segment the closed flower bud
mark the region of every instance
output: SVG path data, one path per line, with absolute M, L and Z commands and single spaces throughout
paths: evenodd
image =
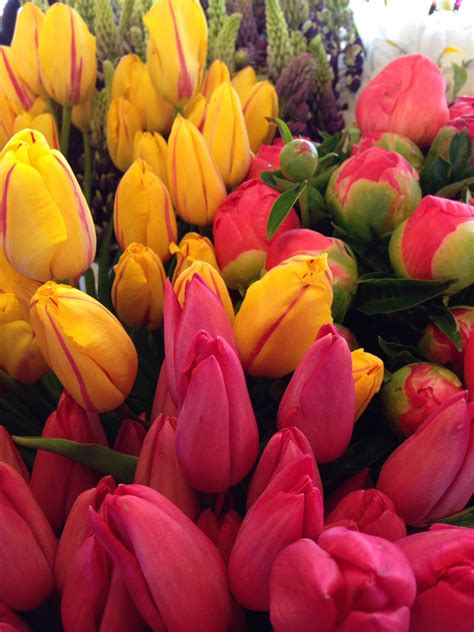
M 123 97 L 118 97 L 112 100 L 107 113 L 106 128 L 107 149 L 114 165 L 121 171 L 125 172 L 133 162 L 133 149 L 135 134 L 142 129 L 141 116 L 137 108 Z
M 255 84 L 242 100 L 242 106 L 249 137 L 250 147 L 253 152 L 257 152 L 261 144 L 269 144 L 272 142 L 276 129 L 275 125 L 268 122 L 266 117 L 273 117 L 278 116 L 278 96 L 275 88 L 270 82 L 265 80 Z
M 93 98 L 94 97 L 90 96 L 81 103 L 74 106 L 72 109 L 71 117 L 72 123 L 76 128 L 84 133 L 88 131 L 92 120 L 93 110 Z
M 232 79 L 232 85 L 237 92 L 242 103 L 246 100 L 247 96 L 251 91 L 254 86 L 257 82 L 257 76 L 255 71 L 252 66 L 247 66 L 234 75 Z
M 209 102 L 216 88 L 224 83 L 230 83 L 230 73 L 226 64 L 221 59 L 216 59 L 211 64 L 205 76 L 202 88 L 202 93 L 206 100 Z
M 459 117 L 470 116 L 474 116 L 474 96 L 460 96 L 455 99 L 454 103 L 450 106 L 449 111 L 449 115 L 450 119 L 455 119 Z
M 0 155 L 0 196 L 2 200 L 0 215 L 4 228 L 0 232 L 3 247 L 6 257 L 13 267 L 23 275 L 36 280 L 45 281 L 52 278 L 67 279 L 80 275 L 88 268 L 94 259 L 96 250 L 96 234 L 91 214 L 78 183 L 69 165 L 60 152 L 50 148 L 42 135 L 31 130 L 24 130 L 15 135 L 5 147 Z
M 352 372 L 355 390 L 355 421 L 357 421 L 366 409 L 375 394 L 378 393 L 382 385 L 384 374 L 384 365 L 382 360 L 378 357 L 365 351 L 361 348 L 352 352 Z
M 134 456 L 139 456 L 147 431 L 147 430 L 143 423 L 139 421 L 129 419 L 122 422 L 114 444 L 113 449 L 120 452 Z
M 45 138 L 49 146 L 53 149 L 60 150 L 58 132 L 56 122 L 52 114 L 48 112 L 44 112 L 35 116 L 29 113 L 20 114 L 15 118 L 13 132 L 16 133 L 22 130 L 29 128 L 41 133 Z
M 184 235 L 178 245 L 174 244 L 170 244 L 170 252 L 176 256 L 176 264 L 172 280 L 173 284 L 177 278 L 181 273 L 192 265 L 194 261 L 203 261 L 208 263 L 219 272 L 219 268 L 216 259 L 216 255 L 213 243 L 206 237 L 204 237 L 194 232 L 189 232 Z
M 193 123 L 198 130 L 202 132 L 202 130 L 206 116 L 207 108 L 207 102 L 204 96 L 200 93 L 198 93 L 186 104 L 183 110 L 183 116 L 188 120 Z
M 310 141 L 303 139 L 295 139 L 285 144 L 280 155 L 280 162 L 283 175 L 288 179 L 294 182 L 303 182 L 312 177 L 318 167 L 319 161 L 318 152 L 316 146 Z
M 211 223 L 213 219 L 218 206 L 226 196 L 225 185 L 204 138 L 191 122 L 178 115 L 174 122 L 168 142 L 168 162 L 167 169 L 170 191 L 177 213 L 187 222 L 201 226 Z
M 389 246 L 390 261 L 395 272 L 399 277 L 432 280 L 455 279 L 449 291 L 454 293 L 474 283 L 474 207 L 469 204 L 429 195 L 424 198 L 409 219 L 399 226 L 392 236 Z M 430 239 L 426 239 L 426 235 L 430 235 Z
M 139 243 L 131 243 L 126 249 L 114 267 L 115 277 L 111 294 L 114 307 L 119 319 L 129 327 L 156 330 L 162 326 L 164 301 L 164 287 L 166 280 L 166 274 L 160 259 L 151 249 Z
M 367 240 L 372 239 L 374 235 L 382 237 L 390 233 L 414 211 L 421 199 L 421 191 L 418 181 L 418 174 L 402 156 L 378 147 L 373 147 L 353 156 L 340 165 L 332 175 L 327 188 L 326 199 L 337 224 L 352 235 Z
M 351 153 L 352 156 L 356 155 L 367 149 L 374 147 L 380 147 L 389 151 L 394 152 L 402 156 L 415 170 L 420 171 L 423 165 L 424 157 L 421 151 L 415 143 L 409 139 L 393 132 L 370 132 L 366 134 L 363 134 L 359 142 L 353 145 Z
M 0 462 L 6 463 L 15 469 L 23 478 L 27 483 L 29 480 L 29 474 L 28 469 L 25 464 L 8 431 L 4 426 L 0 425 Z
M 114 227 L 117 240 L 122 249 L 135 242 L 146 246 L 155 252 L 164 263 L 171 257 L 168 246 L 177 239 L 177 230 L 176 219 L 168 190 L 161 180 L 147 163 L 137 158 L 126 172 L 122 178 L 116 190 L 114 205 Z
M 39 36 L 39 55 L 41 79 L 48 95 L 58 103 L 64 106 L 71 106 L 82 102 L 91 94 L 91 86 L 95 85 L 97 72 L 96 45 L 95 37 L 90 33 L 85 22 L 76 10 L 65 4 L 59 3 L 50 7 L 47 12 Z
M 181 107 L 198 92 L 202 82 L 207 52 L 207 24 L 205 14 L 198 0 L 158 0 L 144 17 L 144 23 L 150 35 L 147 59 L 151 79 L 156 90 L 176 107 Z
M 391 62 L 364 87 L 359 96 L 356 107 L 357 124 L 363 134 L 370 132 L 392 132 L 405 136 L 422 147 L 430 144 L 439 130 L 448 120 L 449 116 L 445 92 L 446 84 L 439 68 L 432 60 L 422 55 L 406 55 L 398 58 Z
M 30 305 L 30 318 L 42 352 L 48 364 L 66 389 L 81 407 L 89 411 L 102 412 L 113 409 L 122 404 L 132 388 L 137 372 L 137 355 L 134 345 L 119 322 L 106 308 L 93 298 L 69 286 L 49 282 L 41 287 L 32 298 Z
M 469 398 L 472 402 L 474 399 L 474 335 L 471 333 L 467 342 L 466 347 L 464 361 L 464 381 L 465 385 L 468 390 L 469 394 Z
M 242 523 L 242 518 L 239 513 L 232 509 L 216 515 L 209 507 L 201 513 L 197 522 L 198 527 L 202 530 L 215 545 L 219 551 L 225 563 L 227 564 L 239 530 Z
M 240 101 L 236 92 L 229 83 L 223 83 L 214 90 L 210 99 L 206 114 L 203 131 L 203 135 L 208 145 L 211 155 L 219 169 L 225 185 L 229 188 L 234 188 L 243 180 L 249 168 L 251 156 L 250 152 L 249 139 Z
M 13 134 L 15 119 L 17 115 L 9 99 L 5 95 L 0 93 L 0 151 L 9 140 Z
M 426 363 L 414 363 L 400 369 L 393 373 L 390 381 L 382 388 L 382 401 L 385 414 L 392 427 L 397 433 L 407 437 L 414 433 L 417 429 L 438 406 L 455 394 L 463 389 L 461 383 L 454 373 L 437 365 Z
M 133 146 L 133 161 L 139 159 L 145 161 L 152 169 L 155 174 L 160 178 L 163 183 L 167 186 L 167 160 L 168 148 L 165 140 L 159 133 L 143 132 L 139 131 L 135 134 Z
M 322 325 L 332 322 L 331 310 L 332 296 L 332 276 L 327 263 L 327 254 L 313 256 L 299 256 L 297 261 L 290 259 L 272 269 L 261 279 L 249 287 L 235 320 L 234 329 L 235 338 L 245 370 L 251 375 L 262 375 L 268 377 L 280 377 L 294 370 L 310 346 Z
M 156 387 L 151 414 L 151 419 L 156 419 L 161 414 L 172 417 L 177 417 L 178 411 L 171 395 L 168 379 L 168 373 L 166 365 L 166 357 L 162 363 Z
M 470 151 L 471 157 L 470 161 L 472 165 L 473 160 L 472 156 L 474 144 L 473 145 L 474 133 L 474 115 L 466 117 L 462 117 L 450 120 L 446 125 L 441 128 L 432 143 L 425 161 L 425 168 L 428 169 L 439 156 L 448 161 L 449 161 L 451 143 L 454 137 L 462 130 L 467 129 L 469 135 L 471 140 L 471 149 Z
M 369 468 L 364 468 L 353 475 L 336 488 L 329 496 L 325 497 L 324 503 L 326 516 L 349 494 L 349 493 L 363 489 L 373 488 L 373 484 L 370 475 Z
M 273 171 L 280 168 L 280 155 L 283 147 L 276 145 L 261 145 L 255 155 L 252 159 L 250 165 L 246 178 L 248 180 L 259 178 L 262 171 Z
M 26 2 L 18 12 L 15 24 L 15 28 L 11 44 L 11 49 L 15 58 L 15 67 L 21 79 L 30 89 L 34 94 L 44 94 L 44 88 L 42 82 L 40 71 L 39 48 L 39 40 L 41 31 L 45 17 L 40 8 L 31 2 Z
M 0 90 L 3 95 L 7 97 L 16 113 L 19 114 L 30 109 L 34 102 L 36 94 L 21 79 L 18 73 L 16 56 L 10 47 L 6 46 L 0 46 Z

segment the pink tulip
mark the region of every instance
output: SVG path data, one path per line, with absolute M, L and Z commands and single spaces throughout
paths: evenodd
M 259 441 L 258 430 L 241 363 L 231 345 L 223 337 L 212 338 L 207 332 L 199 332 L 196 336 L 186 363 L 183 367 L 183 384 L 187 383 L 182 406 L 180 410 L 176 434 L 176 450 L 181 467 L 192 486 L 201 491 L 210 492 L 223 492 L 243 479 L 255 462 L 258 453 Z
M 342 527 L 336 527 L 323 532 L 317 544 L 309 539 L 302 539 L 283 549 L 273 564 L 270 583 L 270 617 L 275 632 L 306 632 L 315 629 L 315 621 L 319 632 L 409 632 L 410 608 L 416 596 L 416 585 L 412 570 L 406 558 L 396 545 L 382 538 L 348 530 Z
M 161 414 L 176 417 L 178 413 L 177 408 L 172 399 L 170 392 L 168 380 L 168 374 L 166 366 L 166 357 L 162 363 L 155 392 L 151 415 L 151 419 L 153 420 Z
M 102 546 L 94 536 L 89 536 L 82 544 L 76 553 L 67 574 L 61 604 L 61 616 L 65 632 L 145 632 L 146 625 L 137 610 L 128 592 L 118 569 Z
M 18 471 L 18 472 L 28 483 L 29 479 L 29 474 L 28 469 L 25 464 L 8 431 L 4 426 L 0 425 L 0 461 L 8 464 Z
M 338 333 L 335 327 L 328 325 L 321 328 L 316 340 L 311 346 L 296 369 L 280 403 L 277 419 L 278 428 L 296 426 L 306 435 L 313 450 L 317 463 L 323 463 L 331 461 L 343 454 L 350 442 L 354 422 L 355 394 L 352 373 L 352 362 L 350 350 L 346 342 Z
M 30 628 L 9 608 L 4 604 L 0 602 L 0 632 L 30 632 Z
M 53 588 L 53 568 L 57 542 L 52 529 L 24 479 L 14 468 L 0 461 L 0 601 L 13 610 L 30 610 L 38 607 L 45 602 Z
M 370 132 L 393 132 L 405 136 L 422 147 L 430 144 L 441 127 L 447 123 L 449 115 L 445 93 L 446 84 L 439 68 L 433 61 L 421 55 L 406 55 L 398 58 L 391 62 L 373 79 L 362 89 L 356 105 L 356 117 L 358 126 L 363 134 Z
M 310 457 L 314 465 L 314 472 L 312 479 L 315 486 L 323 493 L 322 484 L 313 451 L 304 433 L 295 427 L 288 427 L 276 432 L 270 439 L 261 455 L 249 486 L 247 496 L 247 509 L 249 509 L 267 487 L 271 480 L 291 463 L 306 455 Z
M 239 513 L 232 509 L 218 515 L 208 507 L 200 515 L 197 523 L 198 527 L 202 530 L 218 549 L 227 566 L 229 558 L 242 522 L 242 518 Z
M 467 392 L 457 393 L 435 410 L 418 429 L 393 452 L 383 466 L 376 487 L 393 501 L 397 512 L 409 525 L 420 526 L 463 509 L 474 491 L 474 404 L 467 405 Z
M 114 450 L 118 451 L 122 453 L 137 456 L 139 455 L 147 430 L 143 423 L 135 420 L 124 420 L 121 425 L 114 444 Z
M 352 492 L 345 496 L 330 514 L 326 520 L 326 527 L 342 526 L 352 530 L 381 537 L 391 541 L 395 541 L 407 535 L 404 521 L 397 514 L 393 502 L 383 493 L 375 489 L 366 489 Z
M 228 629 L 231 619 L 231 604 L 224 562 L 216 548 L 194 523 L 160 493 L 140 485 L 120 485 L 115 495 L 105 498 L 105 520 L 91 510 L 90 514 L 91 524 L 94 533 L 116 563 L 139 612 L 154 632 L 164 632 L 168 630 L 192 630 L 196 632 L 223 632 Z
M 432 527 L 429 532 L 417 533 L 399 540 L 397 544 L 407 557 L 414 572 L 417 584 L 417 596 L 411 612 L 411 621 L 410 632 L 472 632 L 474 623 L 474 530 L 470 528 L 451 527 L 439 524 Z
M 94 486 L 100 477 L 98 473 L 83 465 L 65 457 L 38 449 L 35 460 L 31 478 L 31 490 L 54 529 L 61 529 L 74 502 L 80 493 Z M 107 447 L 107 441 L 98 415 L 94 413 L 88 413 L 81 408 L 65 390 L 59 402 L 57 409 L 49 417 L 43 429 L 42 437 L 67 439 L 82 443 L 96 443 Z
M 139 484 L 146 485 L 159 492 L 172 502 L 192 520 L 197 518 L 199 511 L 199 503 L 196 493 L 187 480 L 179 463 L 176 453 L 176 418 L 159 415 L 152 424 L 146 436 L 139 458 L 134 481 Z
M 464 358 L 464 382 L 469 392 L 469 398 L 472 402 L 474 399 L 474 328 L 467 342 L 466 347 Z
M 345 481 L 326 498 L 324 504 L 326 516 L 338 505 L 341 500 L 351 492 L 366 489 L 374 487 L 373 486 L 369 470 L 368 468 L 364 468 Z
M 274 145 L 261 145 L 251 162 L 246 178 L 246 180 L 259 179 L 262 171 L 273 171 L 280 168 L 280 155 L 282 150 L 282 146 Z
M 251 507 L 244 518 L 229 560 L 229 576 L 232 593 L 237 601 L 246 608 L 254 610 L 269 610 L 270 574 L 274 560 L 282 549 L 301 538 L 317 539 L 323 527 L 323 509 L 321 495 L 308 474 L 304 474 L 295 480 L 295 461 L 272 480 L 266 490 Z M 300 463 L 311 466 L 311 458 L 307 456 L 300 458 Z

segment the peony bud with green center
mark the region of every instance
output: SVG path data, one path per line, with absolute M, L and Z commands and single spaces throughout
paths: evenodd
M 433 142 L 426 157 L 425 166 L 428 167 L 439 157 L 449 160 L 449 156 L 451 143 L 454 137 L 465 128 L 467 130 L 471 140 L 471 157 L 474 150 L 474 144 L 473 140 L 474 134 L 474 116 L 467 116 L 454 119 L 440 129 Z
M 318 167 L 319 161 L 318 152 L 316 146 L 310 141 L 303 139 L 295 139 L 285 145 L 280 155 L 280 163 L 283 174 L 287 179 L 296 182 L 302 182 L 312 177 Z
M 408 138 L 392 132 L 372 132 L 363 134 L 359 142 L 353 145 L 351 153 L 352 156 L 356 155 L 367 149 L 374 147 L 380 147 L 389 151 L 395 152 L 403 157 L 419 172 L 422 168 L 424 160 L 423 154 L 416 144 Z

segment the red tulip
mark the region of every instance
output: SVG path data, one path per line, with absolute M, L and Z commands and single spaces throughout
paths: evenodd
M 53 588 L 53 568 L 57 542 L 52 529 L 24 479 L 14 468 L 0 461 L 0 601 L 12 609 L 22 611 L 36 608 L 46 601 Z
M 338 505 L 341 500 L 351 492 L 363 489 L 373 488 L 373 486 L 368 468 L 364 468 L 352 476 L 342 484 L 325 499 L 324 505 L 326 516 Z
M 474 531 L 470 528 L 451 527 L 439 524 L 432 527 L 429 532 L 417 533 L 399 540 L 397 544 L 407 557 L 414 572 L 417 584 L 417 596 L 411 612 L 411 621 L 410 632 L 455 632 L 472 632 L 474 621 Z
M 258 179 L 262 171 L 273 171 L 280 168 L 280 155 L 283 148 L 282 146 L 274 145 L 261 145 L 251 162 L 246 178 L 247 180 Z
M 96 472 L 85 466 L 65 457 L 38 449 L 31 477 L 31 489 L 34 495 L 54 529 L 61 529 L 74 502 L 80 493 L 92 487 L 97 483 L 99 476 Z M 67 439 L 83 443 L 96 443 L 107 447 L 107 440 L 97 414 L 84 411 L 65 390 L 56 409 L 49 417 L 43 429 L 42 437 Z
M 338 333 L 335 327 L 328 325 L 321 328 L 316 340 L 311 346 L 296 369 L 282 399 L 278 410 L 277 423 L 278 427 L 296 426 L 303 432 L 310 442 L 317 462 L 322 463 L 331 461 L 341 456 L 349 444 L 354 423 L 355 395 L 352 373 L 352 362 L 350 350 L 346 342 Z
M 147 431 L 143 423 L 138 421 L 129 419 L 122 422 L 114 444 L 114 450 L 127 454 L 135 456 L 139 455 Z
M 168 374 L 166 366 L 166 357 L 162 363 L 155 392 L 151 415 L 151 419 L 153 420 L 161 414 L 176 417 L 178 413 L 177 408 L 172 399 L 170 392 L 168 380 Z
M 29 479 L 29 474 L 28 469 L 25 464 L 8 431 L 4 426 L 0 425 L 0 461 L 8 464 L 18 471 L 18 472 L 28 483 Z
M 146 436 L 139 458 L 134 481 L 136 483 L 148 486 L 164 495 L 192 520 L 196 519 L 199 512 L 199 503 L 196 493 L 187 480 L 179 463 L 176 453 L 176 418 L 161 415 L 155 419 Z
M 473 329 L 467 342 L 464 358 L 464 382 L 469 392 L 469 398 L 471 401 L 474 400 L 474 329 Z
M 0 602 L 0 632 L 30 632 L 30 628 L 9 608 L 4 604 Z
M 164 632 L 168 630 L 192 630 L 196 632 L 222 632 L 228 629 L 231 619 L 231 605 L 224 562 L 216 548 L 194 523 L 160 493 L 140 485 L 120 485 L 115 495 L 107 497 L 105 501 L 104 521 L 96 512 L 90 511 L 91 526 L 95 535 L 113 558 L 140 613 L 154 632 Z
M 416 596 L 416 585 L 412 570 L 406 558 L 396 545 L 382 538 L 335 527 L 323 532 L 317 544 L 309 539 L 302 539 L 285 548 L 276 559 L 272 569 L 270 584 L 270 617 L 275 632 L 307 632 L 313 630 L 316 622 L 318 632 L 408 632 L 410 621 L 410 608 Z
M 183 367 L 183 384 L 188 381 L 179 415 L 176 436 L 176 450 L 181 467 L 192 486 L 201 491 L 210 492 L 223 492 L 244 478 L 254 464 L 257 457 L 259 444 L 258 430 L 241 363 L 231 345 L 222 337 L 212 338 L 207 332 L 199 332 L 196 336 L 186 363 Z

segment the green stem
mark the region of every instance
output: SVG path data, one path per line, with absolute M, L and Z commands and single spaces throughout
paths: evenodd
M 299 203 L 301 214 L 302 224 L 304 228 L 310 228 L 310 220 L 308 204 L 308 189 L 306 185 L 303 190 L 299 199 Z
M 71 118 L 72 110 L 71 106 L 63 106 L 62 113 L 62 121 L 61 130 L 60 145 L 62 154 L 67 158 L 68 152 L 69 139 L 71 124 Z
M 84 177 L 83 190 L 86 201 L 88 205 L 90 205 L 91 197 L 91 184 L 92 162 L 90 142 L 89 132 L 85 131 L 83 134 L 84 162 Z
M 56 104 L 51 97 L 47 97 L 47 105 L 50 112 L 54 118 L 57 128 L 58 126 L 58 116 Z

